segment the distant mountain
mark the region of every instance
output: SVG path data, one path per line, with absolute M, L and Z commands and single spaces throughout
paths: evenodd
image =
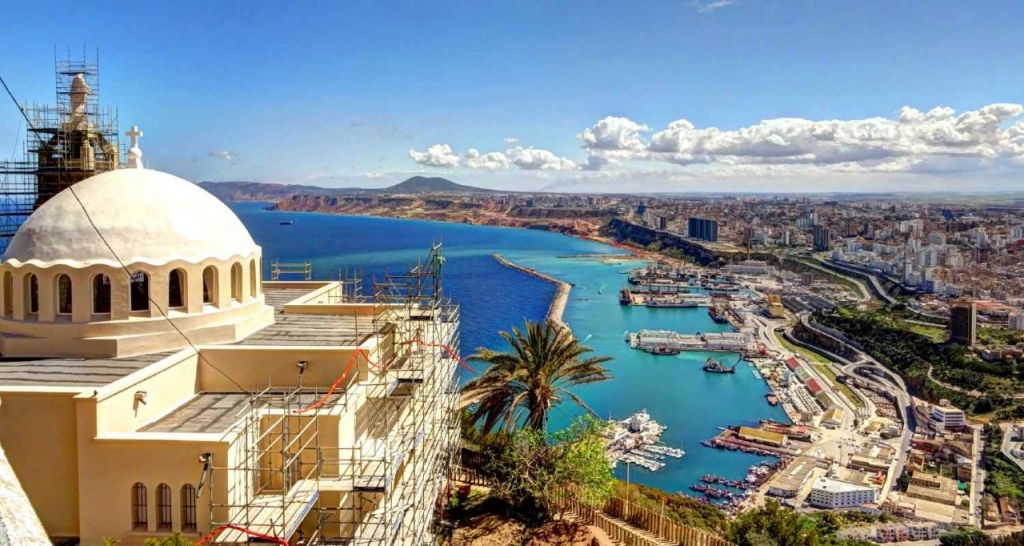
M 458 184 L 444 178 L 415 176 L 390 187 L 376 189 L 364 188 L 327 188 L 315 186 L 236 181 L 214 182 L 200 182 L 199 186 L 224 201 L 280 201 L 296 195 L 315 196 L 343 196 L 385 194 L 465 193 L 499 193 L 497 191 Z
M 498 193 L 494 190 L 491 190 L 458 184 L 444 178 L 438 177 L 429 177 L 415 176 L 400 183 L 376 191 L 380 193 L 400 193 L 404 194 L 419 193 Z
M 239 181 L 212 182 L 206 181 L 198 185 L 223 201 L 279 201 L 295 195 L 310 195 L 321 196 L 328 195 L 349 194 L 369 191 L 361 188 L 326 188 L 315 186 L 281 184 Z

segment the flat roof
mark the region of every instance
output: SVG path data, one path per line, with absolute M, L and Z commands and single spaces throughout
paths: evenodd
M 858 491 L 873 490 L 873 488 L 858 484 L 832 479 L 825 477 L 821 477 L 817 479 L 812 487 L 814 489 L 837 493 L 843 492 Z
M 104 386 L 171 355 L 178 351 L 168 351 L 137 356 L 111 359 L 39 358 L 12 358 L 0 357 L 0 386 L 7 387 L 97 387 Z
M 281 288 L 270 286 L 264 284 L 262 288 L 264 297 L 266 304 L 274 308 L 276 313 L 282 313 L 285 304 L 302 297 L 312 292 L 316 288 Z
M 250 410 L 251 393 L 233 392 L 204 392 L 198 394 L 168 414 L 141 429 L 140 432 L 183 433 L 225 433 Z M 311 392 L 305 392 L 296 397 L 290 409 L 299 409 L 309 405 L 320 399 L 324 394 Z M 333 393 L 328 401 L 328 405 L 335 403 L 344 393 Z
M 771 483 L 770 488 L 793 491 L 799 490 L 816 467 L 817 463 L 813 458 L 806 456 L 801 456 L 778 474 Z
M 236 343 L 240 345 L 309 346 L 352 346 L 361 344 L 376 331 L 373 322 L 373 317 L 369 315 L 336 315 L 292 314 L 276 313 L 274 323 Z
M 745 436 L 757 438 L 767 441 L 775 442 L 780 444 L 785 442 L 786 436 L 782 434 L 749 427 L 741 426 L 738 432 L 739 436 Z

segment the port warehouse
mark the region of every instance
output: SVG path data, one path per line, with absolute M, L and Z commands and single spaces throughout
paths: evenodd
M 787 443 L 787 437 L 783 434 L 745 426 L 741 426 L 736 435 L 742 440 L 759 443 L 774 447 L 785 447 Z

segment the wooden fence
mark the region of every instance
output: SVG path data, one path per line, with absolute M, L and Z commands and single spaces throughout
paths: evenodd
M 623 543 L 627 546 L 663 546 L 667 544 L 686 546 L 733 546 L 731 543 L 710 532 L 676 523 L 665 515 L 628 503 L 623 499 L 616 497 L 610 498 L 601 511 L 583 504 L 570 496 L 565 501 L 567 510 L 575 515 L 584 523 L 598 527 L 608 534 L 612 540 Z M 456 466 L 452 475 L 455 480 L 473 485 L 488 486 L 489 482 L 481 473 L 472 468 Z

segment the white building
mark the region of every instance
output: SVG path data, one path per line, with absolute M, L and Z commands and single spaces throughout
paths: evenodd
M 830 509 L 839 509 L 856 507 L 875 502 L 876 498 L 876 492 L 874 488 L 827 478 L 822 476 L 813 485 L 807 501 L 814 507 Z
M 965 415 L 963 410 L 946 405 L 933 405 L 931 409 L 930 418 L 931 427 L 936 431 L 958 430 L 965 426 L 966 422 Z
M 1018 312 L 1014 313 L 1011 313 L 1008 318 L 1008 328 L 1019 331 L 1024 331 L 1024 312 Z

